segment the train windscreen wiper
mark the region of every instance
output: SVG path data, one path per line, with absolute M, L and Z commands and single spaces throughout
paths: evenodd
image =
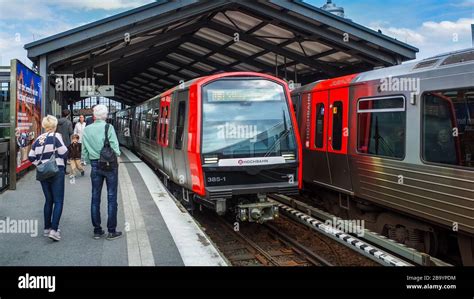
M 283 118 L 283 124 L 285 129 L 284 130 L 280 136 L 273 144 L 268 150 L 265 154 L 264 157 L 268 157 L 275 147 L 279 144 L 282 139 L 287 137 L 291 131 L 291 126 L 289 129 L 288 126 L 286 119 L 285 111 L 282 108 Z
M 282 132 L 282 134 L 273 144 L 268 150 L 265 154 L 264 157 L 268 157 L 277 145 L 278 144 L 279 144 L 282 139 L 287 137 L 291 131 L 290 129 L 286 129 L 286 130 Z

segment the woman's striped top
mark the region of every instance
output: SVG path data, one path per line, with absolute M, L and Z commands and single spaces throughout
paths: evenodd
M 29 160 L 35 165 L 39 164 L 41 158 L 41 162 L 45 162 L 50 159 L 54 152 L 54 145 L 56 146 L 56 150 L 57 154 L 56 162 L 58 166 L 65 166 L 64 161 L 67 157 L 67 148 L 64 143 L 61 134 L 57 133 L 44 133 L 37 138 L 33 144 L 31 149 L 29 153 Z M 43 151 L 44 146 L 44 152 L 42 158 L 41 157 Z

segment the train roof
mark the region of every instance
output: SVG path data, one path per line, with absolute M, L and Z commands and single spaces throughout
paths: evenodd
M 453 67 L 461 64 L 474 63 L 474 48 L 470 48 L 458 51 L 446 53 L 438 55 L 418 61 L 402 64 L 397 66 L 379 69 L 362 73 L 357 77 L 354 83 L 374 80 L 391 76 L 394 77 L 424 72 L 447 67 Z
M 447 67 L 453 67 L 462 64 L 474 64 L 474 48 L 469 48 L 458 51 L 441 54 L 418 61 L 401 64 L 396 66 L 378 69 L 357 74 L 354 75 L 350 84 L 353 84 L 375 80 L 382 78 L 393 77 L 397 77 L 405 75 L 419 73 Z M 317 86 L 322 89 L 325 89 L 329 87 L 335 87 L 334 84 L 330 84 L 327 82 L 346 80 L 348 76 L 334 78 L 313 82 L 292 90 L 293 93 L 303 93 L 312 90 Z

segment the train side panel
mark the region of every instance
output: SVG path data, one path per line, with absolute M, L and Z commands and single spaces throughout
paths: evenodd
M 405 140 L 404 153 L 399 157 L 386 157 L 361 153 L 357 151 L 360 135 L 355 132 L 350 137 L 350 159 L 351 171 L 354 182 L 355 195 L 360 198 L 369 199 L 375 203 L 397 210 L 402 213 L 413 215 L 420 219 L 424 219 L 441 225 L 449 229 L 456 225 L 460 231 L 474 234 L 474 168 L 457 167 L 445 164 L 427 163 L 423 161 L 423 113 L 435 113 L 432 109 L 441 110 L 440 106 L 425 107 L 424 98 L 428 92 L 439 90 L 460 90 L 473 87 L 474 64 L 467 65 L 402 76 L 398 78 L 411 77 L 420 79 L 420 95 L 416 99 L 414 104 L 409 102 L 412 96 L 411 92 L 379 92 L 380 80 L 374 80 L 362 85 L 354 86 L 352 101 L 351 128 L 358 128 L 357 120 L 362 116 L 357 111 L 358 102 L 361 98 L 374 97 L 386 97 L 385 100 L 402 96 L 405 103 L 405 112 L 385 112 L 393 115 L 402 114 L 406 125 L 395 127 L 404 129 L 402 136 Z M 379 117 L 378 130 L 388 132 L 388 128 L 384 128 L 389 122 L 385 123 Z M 395 138 L 387 138 L 388 134 L 385 136 L 386 142 L 391 141 Z M 433 142 L 434 135 L 424 142 Z M 452 152 L 450 156 L 455 156 L 459 153 Z M 395 136 L 399 133 L 394 131 Z

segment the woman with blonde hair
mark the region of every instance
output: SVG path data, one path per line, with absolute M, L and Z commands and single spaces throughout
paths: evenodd
M 55 241 L 60 241 L 61 239 L 59 228 L 59 222 L 61 217 L 63 206 L 65 185 L 64 170 L 65 166 L 64 162 L 67 157 L 67 148 L 64 143 L 61 134 L 56 132 L 58 121 L 56 117 L 48 115 L 42 119 L 42 127 L 46 131 L 35 140 L 29 153 L 29 159 L 33 164 L 37 166 L 43 163 L 47 163 L 55 154 L 55 161 L 59 170 L 54 176 L 40 181 L 45 198 L 44 213 L 44 235 Z

